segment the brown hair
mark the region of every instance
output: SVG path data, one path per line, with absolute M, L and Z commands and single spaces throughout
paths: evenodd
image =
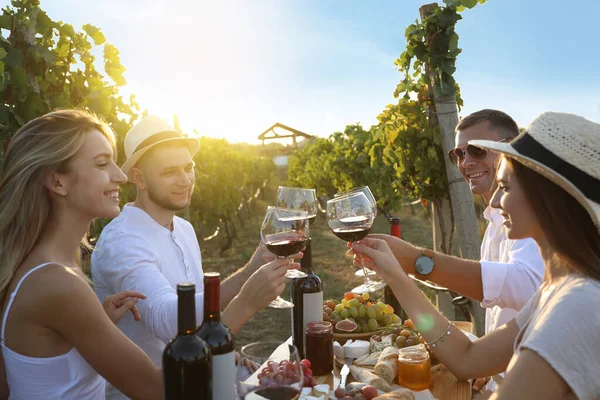
M 71 159 L 79 150 L 83 144 L 87 133 L 93 130 L 98 130 L 107 138 L 116 153 L 116 143 L 114 134 L 108 126 L 91 113 L 80 110 L 62 110 L 52 112 L 34 119 L 23 126 L 14 134 L 9 142 L 0 174 L 0 293 L 6 289 L 16 270 L 34 247 L 43 231 L 51 210 L 50 198 L 43 184 L 44 177 L 51 171 L 68 171 Z
M 508 138 L 516 138 L 519 134 L 519 128 L 516 122 L 507 114 L 501 111 L 492 109 L 484 109 L 468 115 L 460 120 L 456 127 L 456 132 L 461 131 L 478 124 L 482 122 L 489 122 L 490 129 L 495 131 L 499 135 L 501 139 Z
M 535 216 L 546 236 L 548 243 L 568 269 L 600 281 L 600 234 L 588 212 L 576 199 L 559 186 L 530 168 L 509 157 L 505 157 L 508 166 L 522 187 L 527 188 L 524 195 L 534 211 Z

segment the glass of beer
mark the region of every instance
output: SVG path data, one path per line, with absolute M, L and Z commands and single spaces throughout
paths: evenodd
M 419 391 L 428 389 L 430 385 L 431 373 L 431 363 L 429 354 L 425 348 L 407 348 L 405 349 L 401 349 L 398 360 L 398 383 L 404 387 L 415 391 Z

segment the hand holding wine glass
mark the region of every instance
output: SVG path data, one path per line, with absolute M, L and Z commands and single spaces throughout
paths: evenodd
M 327 217 L 328 223 L 334 234 L 344 241 L 351 242 L 356 242 L 361 240 L 368 235 L 372 227 L 375 218 L 372 205 L 364 193 L 358 192 L 336 197 L 327 202 Z M 373 291 L 379 288 L 380 284 L 370 281 L 368 273 L 364 273 L 365 284 L 351 290 L 355 293 L 361 293 Z
M 309 237 L 308 218 L 307 212 L 302 210 L 291 210 L 269 206 L 261 228 L 261 237 L 268 250 L 280 258 L 287 258 L 297 253 L 304 248 Z M 273 308 L 292 308 L 294 304 L 279 297 L 269 306 Z

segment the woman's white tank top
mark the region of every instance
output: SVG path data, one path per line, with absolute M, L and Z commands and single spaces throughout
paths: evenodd
M 4 340 L 7 318 L 14 300 L 23 281 L 33 272 L 52 263 L 45 263 L 34 268 L 25 274 L 18 283 L 9 300 L 1 325 L 0 338 L 10 395 L 9 400 L 52 400 L 56 399 L 67 400 L 76 399 L 105 400 L 105 386 L 106 382 L 87 362 L 74 347 L 69 352 L 55 357 L 37 358 L 22 355 L 6 347 Z

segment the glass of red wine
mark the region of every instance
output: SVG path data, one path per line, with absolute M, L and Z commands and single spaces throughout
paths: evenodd
M 238 365 L 237 391 L 241 400 L 262 400 L 266 399 L 281 400 L 295 400 L 299 398 L 305 380 L 313 378 L 303 376 L 306 369 L 300 360 L 299 353 L 294 345 L 272 341 L 253 343 L 243 346 L 241 350 L 241 361 Z M 250 377 L 246 378 L 248 372 L 246 359 L 259 367 Z
M 282 208 L 293 210 L 302 210 L 307 212 L 307 217 L 309 221 L 309 225 L 313 223 L 316 218 L 318 209 L 316 193 L 315 189 L 311 189 L 292 187 L 279 186 L 276 199 L 276 206 Z M 285 277 L 290 279 L 303 277 L 307 275 L 299 270 L 288 270 Z
M 373 194 L 368 186 L 364 186 L 362 187 L 354 188 L 347 191 L 339 192 L 334 194 L 334 198 L 354 193 L 363 193 L 367 198 L 371 204 L 374 216 L 376 219 L 378 208 L 377 203 L 375 198 Z M 366 273 L 371 276 L 377 275 L 374 271 L 364 267 L 360 270 L 357 270 L 355 274 L 357 276 L 364 277 Z M 372 282 L 371 286 L 374 287 L 382 288 L 386 285 L 380 281 L 370 281 Z
M 287 258 L 299 252 L 304 248 L 309 237 L 309 230 L 308 215 L 306 211 L 300 210 L 293 210 L 269 206 L 266 213 L 265 218 L 261 227 L 261 237 L 268 250 L 280 258 Z M 293 308 L 294 304 L 278 296 L 274 301 L 270 303 L 269 307 L 274 308 Z
M 369 233 L 371 229 L 375 218 L 372 206 L 365 194 L 361 192 L 357 192 L 335 197 L 327 202 L 327 221 L 334 234 L 341 239 L 347 242 L 358 242 L 366 237 Z M 372 292 L 380 288 L 380 284 L 369 279 L 369 273 L 364 273 L 364 283 L 351 291 L 354 293 Z

